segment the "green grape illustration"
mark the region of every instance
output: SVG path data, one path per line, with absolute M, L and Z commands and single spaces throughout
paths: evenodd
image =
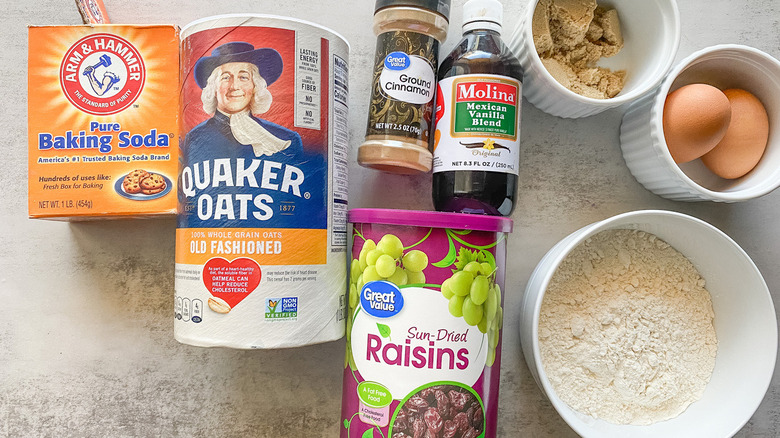
M 502 322 L 500 317 L 502 313 L 501 304 L 501 291 L 499 285 L 495 282 L 497 269 L 493 260 L 488 258 L 483 251 L 472 251 L 461 246 L 454 264 L 453 274 L 442 283 L 441 292 L 444 298 L 448 300 L 448 308 L 451 315 L 457 318 L 463 318 L 466 323 L 472 326 L 476 326 L 480 332 L 488 335 L 489 350 L 485 365 L 492 366 L 495 360 L 495 351 L 498 344 Z
M 456 318 L 462 318 L 468 324 L 476 327 L 482 333 L 487 335 L 488 352 L 486 366 L 491 366 L 495 363 L 496 349 L 500 341 L 500 332 L 502 325 L 501 290 L 496 281 L 497 268 L 491 255 L 481 250 L 471 250 L 461 247 L 453 265 L 452 275 L 441 283 L 441 293 L 447 300 L 449 313 Z M 426 285 L 424 270 L 430 265 L 428 255 L 422 251 L 413 249 L 406 251 L 400 238 L 392 234 L 385 234 L 377 241 L 366 238 L 356 257 L 350 262 L 349 311 L 347 341 L 347 356 L 344 364 L 356 369 L 349 347 L 351 329 L 355 312 L 360 301 L 360 294 L 364 285 L 373 281 L 389 281 L 397 286 Z
M 417 250 L 404 251 L 403 243 L 398 237 L 392 234 L 384 234 L 377 243 L 371 239 L 366 239 L 356 257 L 350 262 L 349 287 L 349 314 L 347 322 L 347 351 L 345 359 L 345 367 L 348 365 L 355 369 L 354 360 L 350 351 L 349 344 L 351 337 L 352 318 L 360 301 L 360 292 L 366 283 L 383 280 L 391 282 L 397 286 L 412 285 L 421 285 L 425 283 L 425 276 L 423 272 L 428 266 L 428 257 L 424 252 Z
M 356 260 L 352 260 L 350 278 L 356 286 L 358 293 L 364 284 L 373 281 L 385 280 L 400 286 L 411 284 L 423 284 L 425 280 L 423 271 L 428 265 L 428 256 L 420 250 L 412 250 L 405 252 L 402 241 L 396 236 L 392 234 L 384 234 L 377 243 L 370 239 L 365 240 Z

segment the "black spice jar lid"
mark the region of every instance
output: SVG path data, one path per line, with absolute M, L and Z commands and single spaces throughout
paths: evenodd
M 418 7 L 432 11 L 442 15 L 445 19 L 449 21 L 450 7 L 451 0 L 376 0 L 375 13 L 381 9 L 394 6 L 409 6 Z

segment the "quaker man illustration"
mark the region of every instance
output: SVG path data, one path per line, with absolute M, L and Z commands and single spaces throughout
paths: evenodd
M 299 133 L 255 116 L 267 112 L 271 106 L 273 98 L 267 87 L 282 75 L 283 63 L 281 56 L 276 50 L 269 48 L 256 48 L 247 42 L 230 42 L 216 47 L 210 55 L 201 57 L 194 66 L 195 81 L 202 90 L 201 99 L 204 111 L 214 116 L 195 127 L 188 134 L 185 141 L 186 161 L 193 162 L 214 157 L 231 156 L 242 158 L 269 157 L 279 160 L 296 155 L 302 151 L 302 141 Z

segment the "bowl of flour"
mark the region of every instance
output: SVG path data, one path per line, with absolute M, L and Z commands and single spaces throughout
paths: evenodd
M 769 385 L 774 369 L 778 338 L 776 317 L 768 288 L 759 270 L 737 243 L 712 225 L 687 215 L 669 211 L 649 210 L 625 213 L 584 227 L 561 240 L 545 255 L 531 275 L 522 301 L 520 331 L 523 353 L 536 382 L 565 421 L 582 437 L 730 437 L 740 430 L 757 409 Z

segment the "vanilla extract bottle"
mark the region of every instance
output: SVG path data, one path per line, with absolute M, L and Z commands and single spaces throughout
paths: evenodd
M 436 110 L 436 126 L 433 143 L 433 199 L 435 208 L 440 211 L 509 216 L 515 207 L 519 163 L 520 117 L 522 86 L 522 69 L 518 60 L 501 40 L 502 4 L 496 0 L 470 0 L 464 5 L 463 38 L 453 51 L 443 60 L 439 68 Z

